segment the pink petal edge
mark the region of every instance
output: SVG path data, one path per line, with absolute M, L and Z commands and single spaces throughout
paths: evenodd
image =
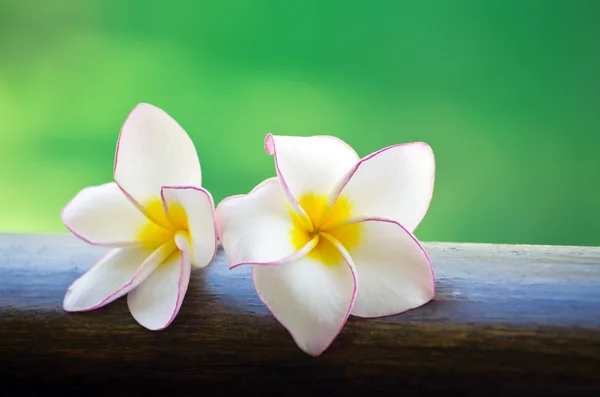
M 132 247 L 130 248 L 138 247 L 140 244 L 137 242 L 120 242 L 118 241 L 102 243 L 97 243 L 90 240 L 84 237 L 77 232 L 70 226 L 67 223 L 64 218 L 64 210 L 68 207 L 75 197 L 75 195 L 61 210 L 60 215 L 62 222 L 66 229 L 79 239 L 88 244 L 96 246 L 109 247 L 117 248 L 121 248 Z
M 215 221 L 217 236 L 217 240 L 221 240 L 220 222 L 218 220 L 218 213 L 217 209 L 223 203 L 233 199 L 242 198 L 247 196 L 251 194 L 257 190 L 265 184 L 272 179 L 279 179 L 276 175 L 275 177 L 268 178 L 264 180 L 254 187 L 249 193 L 245 194 L 238 194 L 226 197 L 227 198 L 222 199 L 216 207 L 215 212 L 215 217 L 216 223 Z
M 117 141 L 114 160 L 113 165 L 113 179 L 118 186 L 121 190 L 132 203 L 153 222 L 164 227 L 167 226 L 162 224 L 156 220 L 151 217 L 147 210 L 129 194 L 121 185 L 115 176 L 116 171 L 118 162 L 120 147 L 121 140 L 125 125 L 126 125 L 130 118 L 140 106 L 153 106 L 146 103 L 139 103 L 130 111 L 125 120 L 121 126 L 119 134 Z
M 431 260 L 427 252 L 422 245 L 415 235 L 398 222 L 394 220 L 384 218 L 376 217 L 369 217 L 367 218 L 357 219 L 347 223 L 360 223 L 366 221 L 373 221 L 389 223 L 396 224 L 405 231 L 418 246 L 421 250 L 425 256 L 429 264 L 430 272 L 431 272 L 432 288 L 433 293 L 430 300 L 434 300 L 435 296 L 436 285 L 435 276 L 432 265 Z M 361 317 L 362 318 L 376 318 L 383 317 L 385 316 L 367 317 Z M 389 315 L 394 315 L 393 313 Z
M 77 232 L 71 227 L 67 223 L 64 218 L 64 211 L 71 203 L 75 199 L 76 195 L 71 199 L 69 200 L 65 206 L 64 205 L 60 212 L 60 215 L 62 222 L 66 229 L 79 239 L 90 245 L 108 247 L 121 248 L 132 247 L 132 248 L 141 246 L 138 242 L 119 242 L 119 241 L 103 243 L 96 243 L 84 237 Z M 118 183 L 116 183 L 119 188 L 124 194 L 148 219 L 152 221 L 148 216 L 145 210 L 128 194 L 121 187 Z
M 233 199 L 242 198 L 248 196 L 248 194 L 239 194 L 235 195 L 229 196 L 220 201 L 215 210 L 215 225 L 217 236 L 217 240 L 222 242 L 220 222 L 219 219 L 218 213 L 219 213 L 218 209 L 223 203 Z
M 354 281 L 354 286 L 351 301 L 344 319 L 341 323 L 339 328 L 329 344 L 320 352 L 316 354 L 306 353 L 314 357 L 320 356 L 325 351 L 326 351 L 337 337 L 345 325 L 354 305 L 358 289 L 358 282 L 353 262 L 345 249 L 341 250 L 335 242 L 334 244 L 338 249 L 349 267 Z M 256 285 L 254 279 L 254 270 L 253 273 L 253 284 L 258 297 L 271 313 L 280 325 L 281 324 L 292 337 L 297 346 L 299 344 L 295 337 L 283 324 L 273 312 L 260 293 L 256 288 Z M 336 242 L 338 241 L 332 237 Z
M 119 188 L 124 194 L 148 219 L 149 220 L 157 225 L 162 227 L 165 228 L 169 228 L 169 225 L 167 225 L 161 222 L 154 217 L 148 212 L 144 206 L 143 206 L 127 192 L 115 178 L 115 182 Z
M 348 143 L 337 137 L 332 135 L 314 135 L 311 137 L 319 137 L 328 138 L 336 141 L 344 145 L 351 151 L 355 153 L 357 161 L 361 158 L 352 147 Z M 270 155 L 274 155 L 274 149 L 273 134 L 268 133 L 264 143 L 265 151 Z
M 408 143 L 405 143 L 388 146 L 370 154 L 359 160 L 355 167 L 348 173 L 344 180 L 342 180 L 336 193 L 332 194 L 331 198 L 330 205 L 332 205 L 336 202 L 346 186 L 358 169 L 365 161 L 369 160 L 385 151 L 398 147 L 418 145 L 427 147 L 431 151 L 433 157 L 433 152 L 430 145 L 424 142 L 412 142 Z M 434 163 L 434 171 L 433 176 L 431 182 L 432 187 L 427 208 L 429 207 L 433 196 L 434 185 L 435 179 L 435 160 Z M 424 218 L 425 214 L 418 223 L 419 225 Z
M 272 266 L 281 265 L 301 258 L 308 254 L 317 244 L 319 240 L 317 236 L 316 236 L 308 242 L 304 247 L 297 251 L 293 254 L 284 258 L 275 261 L 267 262 L 238 262 L 240 263 L 230 264 L 229 271 L 240 266 L 248 265 L 267 266 Z M 231 263 L 230 259 L 227 253 L 227 250 L 224 246 L 224 250 L 230 262 Z
M 136 110 L 141 106 L 152 105 L 145 103 L 138 103 L 127 115 L 125 120 L 121 126 L 116 146 L 114 161 L 113 166 L 113 176 L 115 172 L 116 172 L 120 147 L 121 138 L 123 131 L 124 127 L 127 123 Z
M 84 312 L 91 311 L 106 305 L 119 298 L 124 295 L 132 289 L 131 286 L 137 280 L 144 269 L 144 266 L 152 259 L 162 253 L 161 247 L 164 251 L 164 245 L 156 249 L 140 266 L 129 282 L 114 292 L 97 304 L 89 308 L 77 310 L 67 310 L 64 306 L 64 297 L 63 300 L 62 307 L 65 312 Z M 75 280 L 71 284 L 67 290 L 67 294 L 69 293 L 70 289 L 73 284 L 101 262 L 101 260 L 111 253 L 110 251 L 99 258 L 93 266 Z
M 189 281 L 191 277 L 191 272 L 186 276 L 184 275 L 185 269 L 185 263 L 186 259 L 185 255 L 190 255 L 190 253 L 185 250 L 180 249 L 181 254 L 179 270 L 178 289 L 175 308 L 170 318 L 166 324 L 162 327 L 155 329 L 158 330 L 163 330 L 167 328 L 174 320 L 178 314 L 186 294 L 189 285 Z M 176 245 L 179 247 L 182 245 L 187 243 L 179 242 L 181 243 Z M 188 258 L 190 263 L 190 271 L 191 269 L 191 258 Z
M 164 194 L 164 189 L 183 190 L 190 189 L 195 190 L 201 192 L 206 195 L 211 205 L 211 209 L 213 220 L 213 226 L 215 234 L 214 246 L 214 250 L 213 255 L 209 262 L 204 266 L 197 268 L 201 268 L 205 267 L 213 261 L 216 256 L 217 252 L 217 246 L 219 238 L 219 232 L 217 222 L 217 216 L 213 198 L 211 194 L 205 189 L 201 187 L 193 186 L 189 185 L 187 186 L 163 185 L 161 188 L 161 201 L 166 215 L 170 219 L 168 208 Z
M 149 106 L 153 107 L 166 114 L 169 118 L 173 118 L 163 110 L 153 105 L 146 103 L 142 102 L 137 104 L 129 113 L 126 118 L 121 127 L 118 138 L 116 146 L 114 161 L 113 166 L 113 178 L 115 182 L 121 190 L 132 203 L 150 220 L 158 225 L 165 227 L 169 225 L 165 225 L 156 219 L 136 200 L 123 188 L 115 176 L 116 171 L 118 162 L 120 147 L 121 140 L 125 125 L 126 125 L 130 118 L 140 106 Z M 178 124 L 176 120 L 173 119 L 174 122 Z
M 279 166 L 273 135 L 269 133 L 266 137 L 265 140 L 264 146 L 267 153 L 274 156 L 275 162 L 276 172 L 280 182 L 282 186 L 286 197 L 292 209 L 297 215 L 306 220 L 310 220 L 306 212 L 292 193 L 284 178 Z

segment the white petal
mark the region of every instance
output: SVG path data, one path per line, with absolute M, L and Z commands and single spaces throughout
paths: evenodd
M 136 321 L 141 325 L 150 330 L 158 330 L 166 328 L 174 319 L 178 313 L 188 288 L 191 268 L 190 253 L 186 238 L 182 237 L 176 244 L 185 248 L 181 251 L 177 250 L 170 256 L 140 285 L 128 294 L 127 301 L 130 312 Z
M 377 317 L 400 313 L 420 306 L 433 299 L 435 292 L 435 282 L 429 259 L 425 251 L 415 237 L 396 222 L 383 220 L 366 220 L 361 223 L 360 244 L 348 250 L 356 270 L 357 278 L 360 283 L 355 303 L 351 314 L 362 317 Z
M 175 249 L 175 245 L 171 243 L 160 247 L 154 251 L 147 248 L 118 248 L 110 251 L 68 288 L 63 303 L 64 310 L 72 312 L 93 310 L 109 303 L 129 292 L 147 278 L 153 270 Z
M 191 247 L 191 261 L 194 266 L 200 267 L 204 267 L 210 263 L 216 254 L 217 244 L 217 239 L 215 226 L 214 205 L 212 197 L 209 192 L 202 188 L 194 187 L 163 187 L 162 192 L 162 196 L 164 204 L 167 209 L 167 217 L 181 217 L 180 211 L 183 210 L 188 229 Z M 178 219 L 171 219 L 172 223 L 177 224 Z
M 291 233 L 294 228 L 294 224 L 290 208 L 286 200 L 279 180 L 275 177 L 267 180 L 258 185 L 250 194 L 230 197 L 222 201 L 217 208 L 217 219 L 221 242 L 227 255 L 232 267 L 242 264 L 269 263 L 277 263 L 287 260 L 297 253 L 298 249 L 292 242 Z
M 281 324 L 288 330 L 299 347 L 308 354 L 318 356 L 328 347 L 340 332 L 347 319 L 355 297 L 356 289 L 356 281 L 351 266 L 347 263 L 332 265 L 325 265 L 308 257 L 304 257 L 284 264 L 273 266 L 253 265 L 253 278 L 256 291 L 261 299 Z
M 150 221 L 125 195 L 115 182 L 84 188 L 62 209 L 61 217 L 66 227 L 73 233 L 85 241 L 92 244 L 115 246 L 134 245 L 140 243 L 139 235 L 143 229 Z
M 139 104 L 129 115 L 123 126 L 120 134 L 115 158 L 114 173 L 115 181 L 136 201 L 142 206 L 146 206 L 150 201 L 160 199 L 160 193 L 162 185 L 170 185 L 201 186 L 201 170 L 196 150 L 190 138 L 180 125 L 161 109 L 148 104 Z
M 268 153 L 274 155 L 278 175 L 283 185 L 289 192 L 288 198 L 293 197 L 295 201 L 300 201 L 302 197 L 310 193 L 328 195 L 337 187 L 342 179 L 358 162 L 359 158 L 355 151 L 345 143 L 337 138 L 330 136 L 297 137 L 283 136 L 275 136 L 268 134 L 265 143 L 265 148 Z
M 435 172 L 435 163 L 433 153 L 429 145 L 422 143 L 411 143 L 385 148 L 365 158 L 359 162 L 354 171 L 350 174 L 341 194 L 348 197 L 353 205 L 352 214 L 356 219 L 377 217 L 395 220 L 412 232 L 418 226 L 428 209 L 432 197 Z

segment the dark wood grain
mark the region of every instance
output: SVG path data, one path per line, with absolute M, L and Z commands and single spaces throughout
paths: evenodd
M 103 249 L 86 245 L 68 235 L 0 235 L 0 373 L 3 395 L 40 394 L 80 391 L 86 394 L 137 395 L 143 393 L 154 395 L 351 395 L 362 393 L 373 395 L 533 395 L 600 395 L 600 248 L 512 246 L 434 243 L 424 244 L 432 259 L 437 281 L 436 299 L 422 307 L 397 316 L 368 320 L 351 317 L 339 337 L 321 357 L 313 358 L 303 353 L 257 298 L 253 289 L 249 267 L 230 271 L 222 251 L 207 269 L 193 271 L 191 284 L 179 315 L 166 331 L 154 332 L 143 329 L 130 316 L 123 298 L 91 313 L 67 314 L 60 307 L 66 288 L 102 254 Z

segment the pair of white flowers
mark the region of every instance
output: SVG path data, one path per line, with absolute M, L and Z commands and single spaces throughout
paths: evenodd
M 396 314 L 423 305 L 434 297 L 435 285 L 430 262 L 424 249 L 412 233 L 426 213 L 432 196 L 435 168 L 432 150 L 426 143 L 412 143 L 387 147 L 362 159 L 345 142 L 330 136 L 296 137 L 266 135 L 265 150 L 274 157 L 277 176 L 263 181 L 248 194 L 225 198 L 215 210 L 211 194 L 201 187 L 201 168 L 193 142 L 179 124 L 163 111 L 151 105 L 141 103 L 128 116 L 119 135 L 114 166 L 114 182 L 82 189 L 63 210 L 62 218 L 68 229 L 86 242 L 113 248 L 68 288 L 63 304 L 65 311 L 86 311 L 98 308 L 126 294 L 129 310 L 137 322 L 151 330 L 165 329 L 177 315 L 187 290 L 192 266 L 206 267 L 215 256 L 219 238 L 232 267 L 252 264 L 254 286 L 260 298 L 290 334 L 301 349 L 311 355 L 320 355 L 338 335 L 349 316 L 374 317 Z

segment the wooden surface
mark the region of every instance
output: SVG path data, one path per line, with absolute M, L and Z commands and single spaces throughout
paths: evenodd
M 0 235 L 0 365 L 1 395 L 80 391 L 88 394 L 133 395 L 274 395 L 325 396 L 363 394 L 376 395 L 535 395 L 600 396 L 600 248 L 548 247 L 426 243 L 437 278 L 437 298 L 425 306 L 400 315 L 370 320 L 351 317 L 339 337 L 321 357 L 313 358 L 303 353 L 257 298 L 252 285 L 249 267 L 229 271 L 222 251 L 206 270 L 193 270 L 191 284 L 179 315 L 166 331 L 152 332 L 141 328 L 128 313 L 124 298 L 90 313 L 66 314 L 60 306 L 67 287 L 99 257 L 105 249 L 85 245 L 69 235 Z

